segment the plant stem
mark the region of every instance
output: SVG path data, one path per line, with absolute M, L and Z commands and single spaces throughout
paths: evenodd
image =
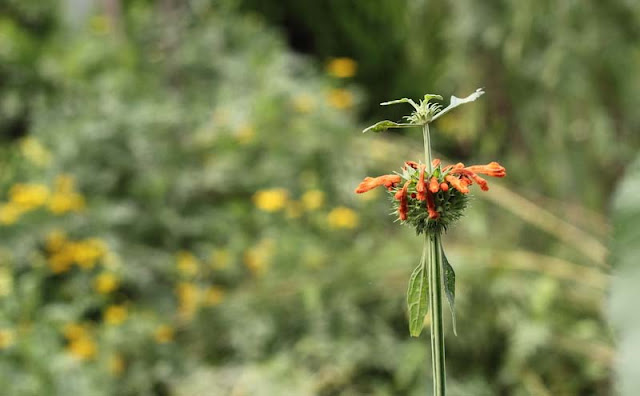
M 429 303 L 431 315 L 431 346 L 433 381 L 433 394 L 436 396 L 444 396 L 446 384 L 445 357 L 443 323 L 443 304 L 442 297 L 443 281 L 442 256 L 440 240 L 441 235 L 438 233 L 429 234 L 425 233 L 424 245 L 428 252 Z M 423 132 L 425 159 L 426 165 L 429 173 L 433 172 L 429 125 L 427 122 L 423 127 Z
M 429 295 L 431 311 L 431 347 L 432 357 L 433 387 L 435 396 L 444 396 L 446 385 L 445 355 L 443 322 L 443 298 L 442 294 L 443 284 L 442 254 L 440 244 L 440 233 L 425 236 L 425 243 L 429 243 Z
M 426 166 L 430 174 L 433 170 L 432 165 L 432 158 L 430 141 L 430 137 L 429 124 L 427 123 L 423 125 L 423 138 Z

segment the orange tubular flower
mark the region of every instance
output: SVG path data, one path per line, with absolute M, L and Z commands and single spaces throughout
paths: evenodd
M 496 162 L 492 162 L 486 165 L 477 165 L 468 167 L 467 169 L 472 172 L 478 174 L 483 174 L 494 177 L 506 177 L 506 169 Z
M 436 193 L 439 191 L 439 186 L 440 184 L 437 178 L 435 177 L 430 178 L 429 189 L 430 192 L 435 194 Z
M 429 193 L 427 195 L 427 209 L 429 214 L 429 218 L 432 219 L 436 219 L 439 217 L 439 213 L 436 210 L 434 201 L 433 194 Z
M 461 179 L 450 174 L 445 177 L 445 180 L 453 187 L 462 193 L 465 194 L 469 193 L 469 189 L 468 189 L 466 181 L 464 181 Z
M 427 189 L 425 181 L 425 170 L 426 166 L 421 164 L 420 169 L 419 179 L 416 185 L 416 190 L 417 194 L 416 198 L 422 201 L 426 200 L 426 193 Z
M 398 191 L 395 195 L 395 199 L 401 200 L 398 208 L 399 219 L 403 221 L 407 219 L 408 211 L 408 203 L 407 194 L 408 188 L 411 182 L 412 181 L 407 181 L 404 185 L 402 189 Z
M 402 180 L 399 175 L 385 175 L 374 178 L 370 177 L 366 177 L 359 185 L 356 189 L 355 192 L 359 194 L 362 193 L 367 192 L 377 187 L 381 186 L 385 186 L 389 190 Z
M 418 169 L 419 165 L 414 161 L 405 161 L 405 166 L 409 166 L 413 168 L 414 169 Z
M 444 191 L 444 192 L 448 191 L 449 187 L 449 186 L 446 182 L 442 182 L 440 185 L 440 190 Z

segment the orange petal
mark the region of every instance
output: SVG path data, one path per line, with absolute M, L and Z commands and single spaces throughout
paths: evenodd
M 439 183 L 437 178 L 433 177 L 430 180 L 429 187 L 429 191 L 433 193 L 437 193 L 439 190 Z
M 439 217 L 439 213 L 436 210 L 434 201 L 433 196 L 432 194 L 428 193 L 427 200 L 427 209 L 429 214 L 429 218 L 432 219 L 436 219 Z
M 442 182 L 440 185 L 440 189 L 445 192 L 448 191 L 449 187 L 449 186 L 446 182 Z
M 462 193 L 465 194 L 469 193 L 469 190 L 467 186 L 466 182 L 452 175 L 446 175 L 445 180 L 453 187 Z

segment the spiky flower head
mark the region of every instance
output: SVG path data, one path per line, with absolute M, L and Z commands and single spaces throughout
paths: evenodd
M 430 172 L 425 164 L 407 161 L 402 168 L 401 172 L 374 178 L 368 177 L 356 188 L 355 193 L 363 193 L 380 186 L 386 187 L 392 200 L 393 212 L 403 224 L 412 225 L 416 230 L 417 234 L 425 233 L 440 233 L 447 230 L 450 225 L 462 216 L 468 202 L 469 186 L 475 183 L 485 192 L 489 189 L 487 182 L 480 174 L 496 177 L 506 177 L 506 169 L 496 162 L 492 162 L 486 165 L 477 165 L 466 167 L 461 163 L 442 167 L 439 158 L 432 161 Z

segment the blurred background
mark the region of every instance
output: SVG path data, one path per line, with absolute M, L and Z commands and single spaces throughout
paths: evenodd
M 564 2 L 547 1 L 289 0 L 1 0 L 0 7 L 0 384 L 3 395 L 160 396 L 240 395 L 423 395 L 431 390 L 428 330 L 418 339 L 409 337 L 404 295 L 409 275 L 419 260 L 421 241 L 410 228 L 395 225 L 383 191 L 357 196 L 352 192 L 361 179 L 397 170 L 406 159 L 421 159 L 422 141 L 418 130 L 362 135 L 361 129 L 381 119 L 398 120 L 410 107 L 379 107 L 381 101 L 430 93 L 464 96 L 483 86 L 488 94 L 438 121 L 432 129 L 433 149 L 444 162 L 486 163 L 497 160 L 508 169 L 508 178 L 490 181 L 490 192 L 476 192 L 466 216 L 445 235 L 445 250 L 457 273 L 458 337 L 454 337 L 447 317 L 448 384 L 451 395 L 635 395 L 640 386 L 640 316 L 636 307 L 640 233 L 640 144 L 640 3 L 631 0 Z

